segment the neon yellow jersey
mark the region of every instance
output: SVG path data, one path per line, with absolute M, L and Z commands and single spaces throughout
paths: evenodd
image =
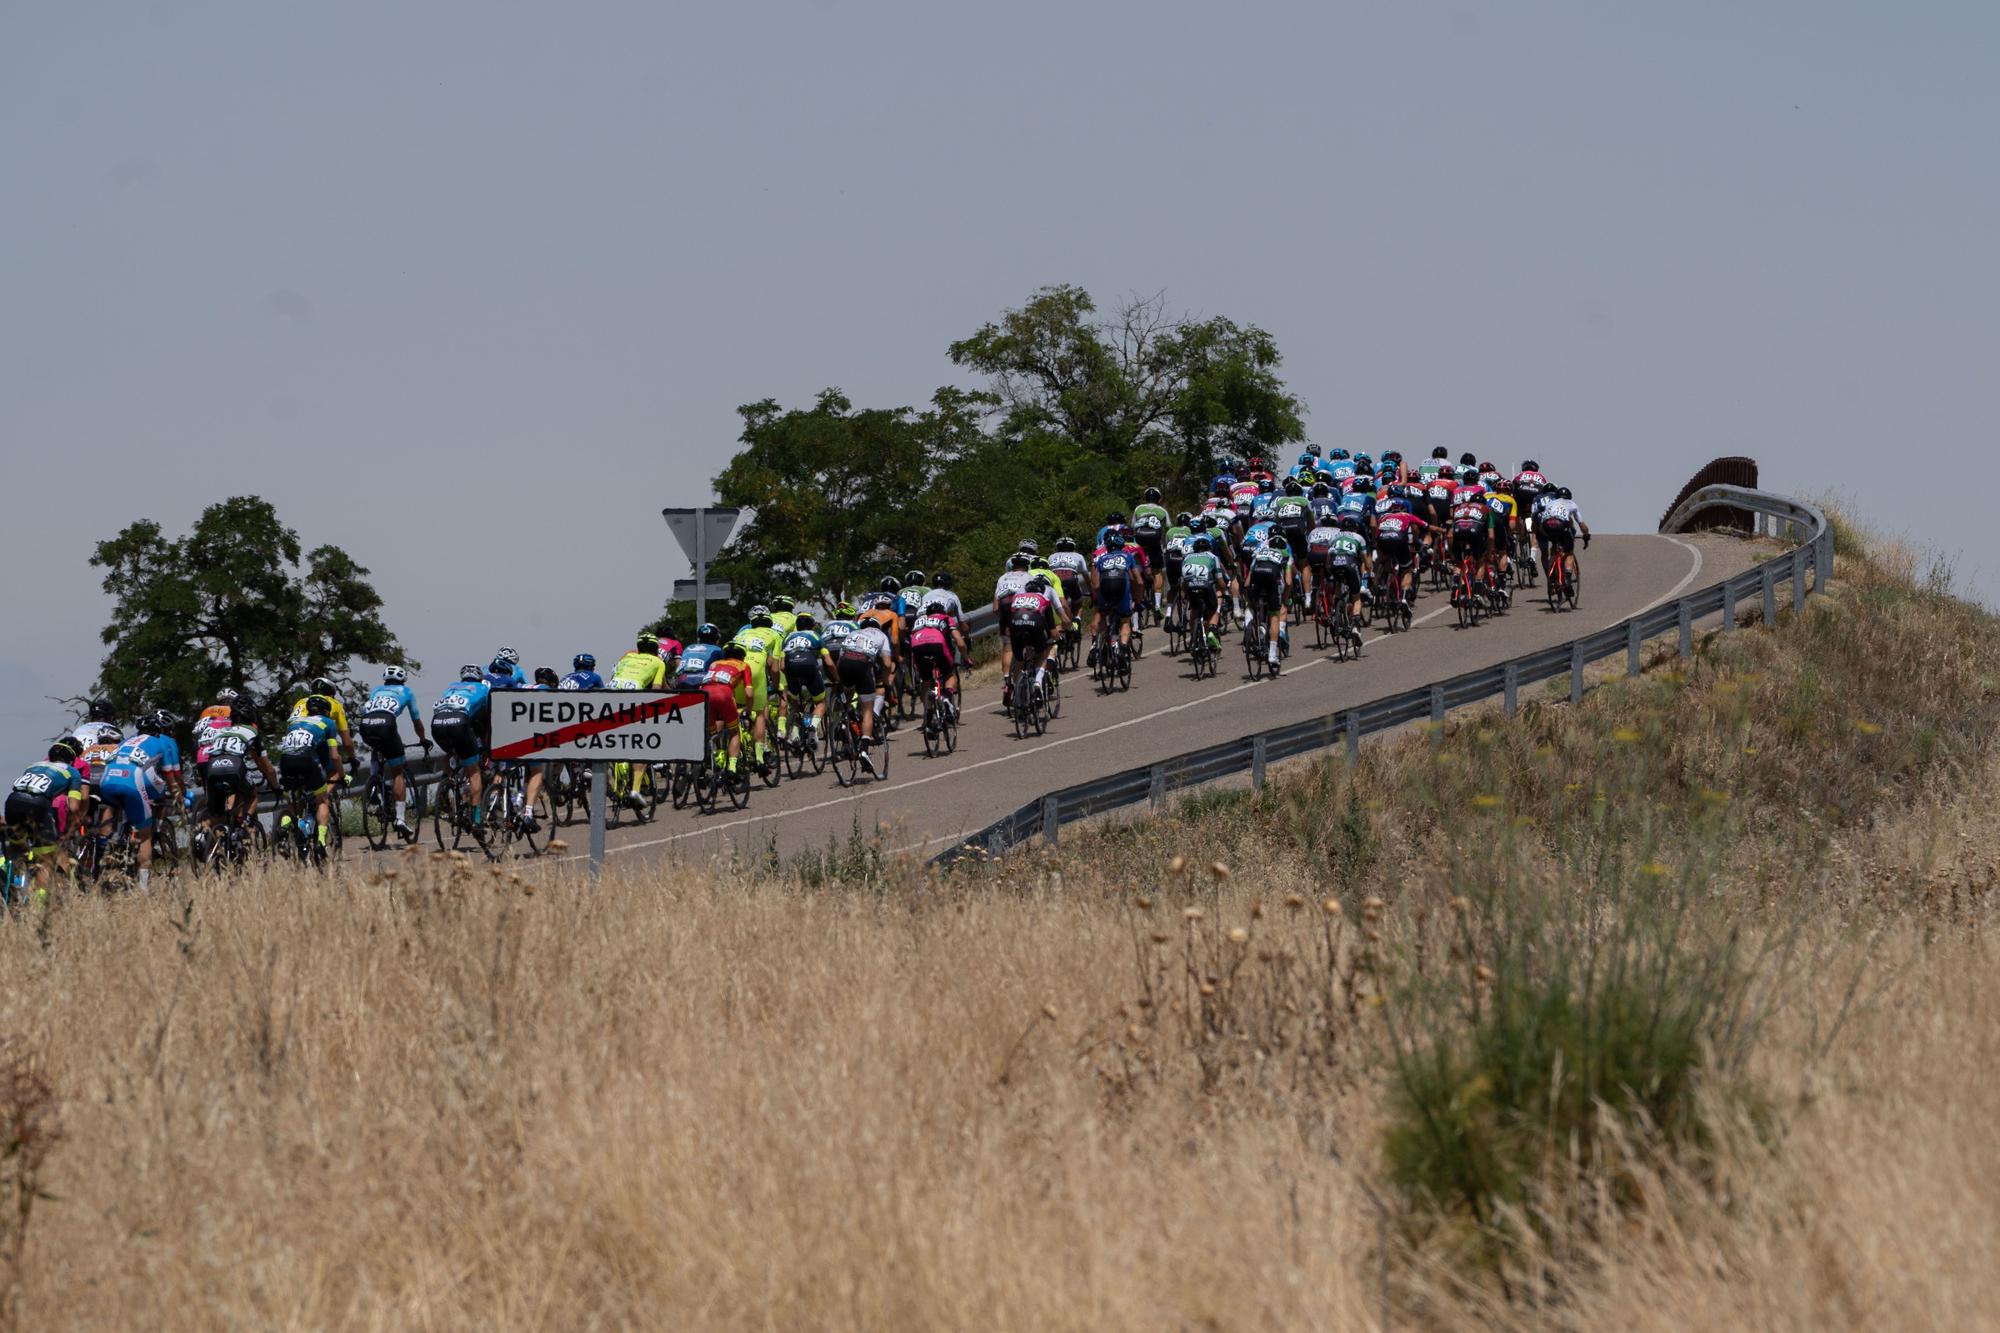
M 747 653 L 757 653 L 768 657 L 779 651 L 784 637 L 775 624 L 770 627 L 749 626 L 741 630 L 732 641 L 743 646 Z
M 771 615 L 774 629 L 778 630 L 780 642 L 796 630 L 797 618 L 797 612 L 773 611 Z
M 343 705 L 337 696 L 321 695 L 317 697 L 326 698 L 331 703 L 330 716 L 336 730 L 343 734 L 348 732 L 348 724 Z M 295 719 L 307 716 L 307 701 L 311 696 L 297 700 L 290 714 L 291 719 Z
M 665 663 L 657 654 L 633 650 L 625 653 L 614 666 L 610 679 L 614 683 L 629 683 L 632 687 L 643 690 L 659 690 L 665 687 L 666 678 Z

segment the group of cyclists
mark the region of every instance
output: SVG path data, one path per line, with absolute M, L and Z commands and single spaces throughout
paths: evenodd
M 685 644 L 670 633 L 641 632 L 604 675 L 592 653 L 576 653 L 566 674 L 546 665 L 525 673 L 513 647 L 461 668 L 424 719 L 403 667 L 388 666 L 351 724 L 336 681 L 312 679 L 267 737 L 248 691 L 226 688 L 186 727 L 162 709 L 137 717 L 128 735 L 103 699 L 15 781 L 4 802 L 4 830 L 11 860 L 44 877 L 49 866 L 100 859 L 114 833 L 132 837 L 137 884 L 148 883 L 155 821 L 205 796 L 200 837 L 253 820 L 259 786 L 289 795 L 302 841 L 324 847 L 335 822 L 332 793 L 355 780 L 356 733 L 372 754 L 386 820 L 403 840 L 414 840 L 403 717 L 426 754 L 438 748 L 469 797 L 464 814 L 475 827 L 485 815 L 494 691 L 612 689 L 699 695 L 705 701 L 715 763 L 730 780 L 775 779 L 774 746 L 814 753 L 828 732 L 829 696 L 839 697 L 842 739 L 871 778 L 886 773 L 885 735 L 899 713 L 923 716 L 926 733 L 959 723 L 961 673 L 970 661 L 966 611 L 951 574 L 912 570 L 820 615 L 784 595 L 753 606 L 733 636 L 704 623 Z M 1214 657 L 1223 633 L 1241 630 L 1250 664 L 1276 675 L 1297 618 L 1333 619 L 1344 634 L 1376 612 L 1407 615 L 1422 570 L 1448 572 L 1453 605 L 1504 609 L 1513 582 L 1543 569 L 1575 586 L 1575 546 L 1591 537 L 1570 489 L 1554 485 L 1531 458 L 1510 475 L 1465 453 L 1454 465 L 1442 447 L 1422 462 L 1309 446 L 1282 473 L 1260 458 L 1224 460 L 1197 507 L 1170 513 L 1159 489 L 1148 489 L 1129 513 L 1112 512 L 1088 545 L 1059 536 L 1045 555 L 1034 538 L 1023 539 L 1000 572 L 990 601 L 1001 628 L 1002 708 L 1024 716 L 1054 699 L 1059 675 L 1088 636 L 1087 667 L 1108 682 L 1129 677 L 1147 626 L 1159 622 L 1195 659 Z M 503 818 L 534 829 L 548 765 L 531 762 Z M 647 774 L 623 764 L 617 799 L 644 807 Z

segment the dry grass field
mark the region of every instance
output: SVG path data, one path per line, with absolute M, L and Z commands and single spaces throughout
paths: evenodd
M 602 884 L 409 855 L 327 879 L 274 874 L 113 899 L 62 894 L 1 928 L 0 1273 L 8 1321 L 21 1328 L 1376 1328 L 1519 1328 L 1976 1327 L 2000 1325 L 2000 960 L 1994 944 L 2000 629 L 1888 555 L 1841 559 L 1835 590 L 1800 617 L 1705 642 L 1695 663 L 1597 689 L 1580 709 L 1547 703 L 1371 748 L 1358 766 L 1303 767 L 1258 793 L 1197 797 L 1168 815 L 947 877 L 843 852 L 798 875 L 684 866 L 619 869 Z

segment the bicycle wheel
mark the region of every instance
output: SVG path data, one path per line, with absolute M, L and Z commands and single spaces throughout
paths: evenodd
M 390 786 L 381 775 L 373 775 L 363 795 L 361 803 L 361 819 L 363 836 L 372 850 L 383 851 L 388 845 L 392 812 L 386 805 Z
M 1572 555 L 1567 562 L 1565 584 L 1565 599 L 1570 609 L 1578 609 L 1580 593 L 1580 564 Z
M 527 808 L 536 821 L 533 825 L 519 828 L 518 836 L 531 854 L 538 855 L 545 850 L 552 836 L 555 823 L 555 806 L 546 778 L 543 785 Z
M 440 851 L 455 850 L 462 790 L 455 780 L 447 778 L 439 782 L 436 795 L 431 807 L 433 837 Z M 281 855 L 284 851 L 282 838 L 279 843 Z

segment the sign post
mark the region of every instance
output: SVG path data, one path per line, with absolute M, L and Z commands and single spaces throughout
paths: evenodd
M 702 692 L 654 693 L 633 690 L 607 689 L 551 691 L 500 691 L 492 694 L 492 757 L 498 760 L 586 762 L 591 765 L 590 862 L 593 877 L 600 875 L 605 853 L 605 829 L 608 797 L 606 765 L 611 762 L 649 763 L 699 762 L 704 758 L 707 730 L 706 697 Z
M 706 602 L 710 590 L 706 576 L 708 559 L 725 545 L 742 512 L 739 508 L 702 507 L 691 508 L 663 508 L 662 513 L 672 533 L 692 563 L 697 621 L 707 621 Z

